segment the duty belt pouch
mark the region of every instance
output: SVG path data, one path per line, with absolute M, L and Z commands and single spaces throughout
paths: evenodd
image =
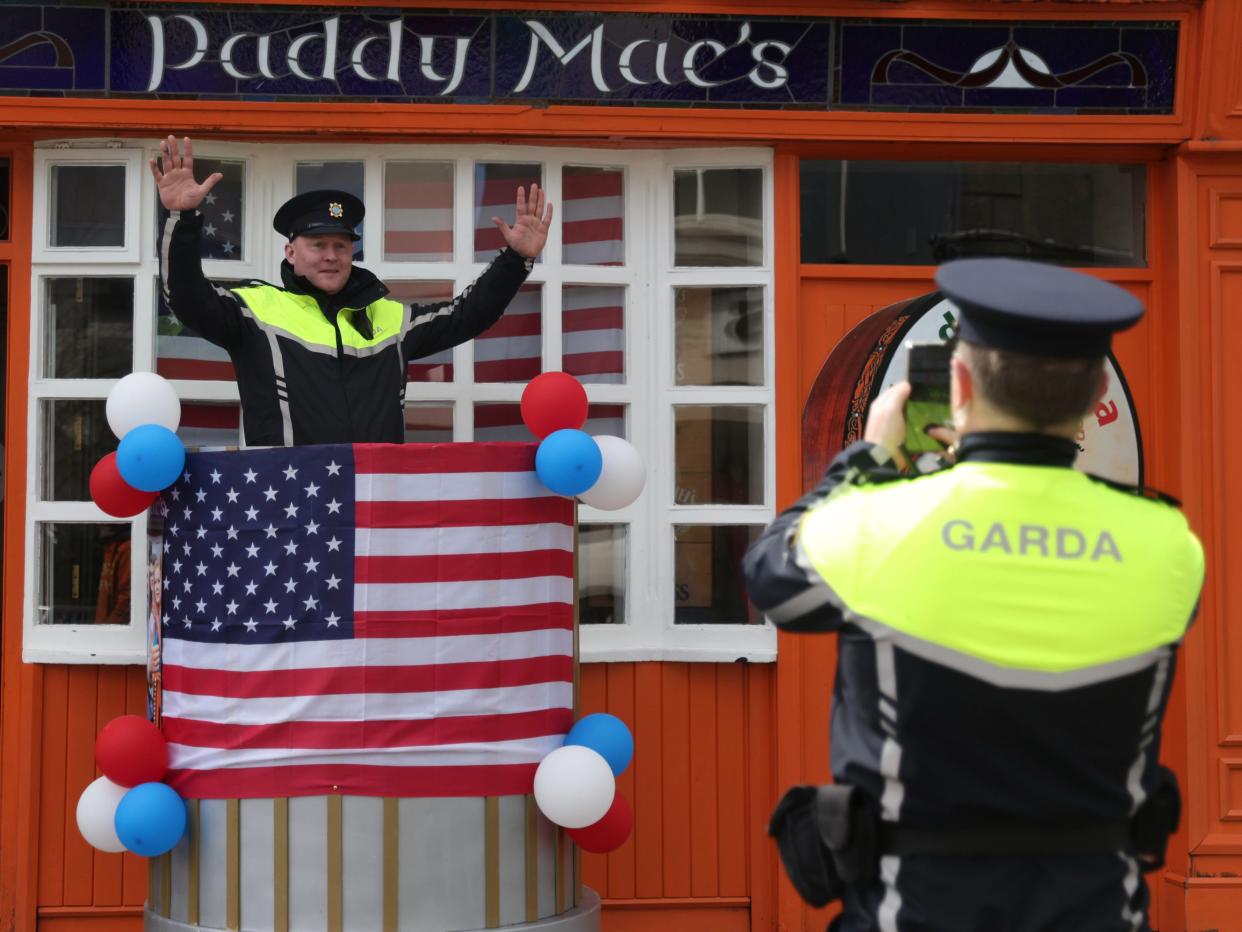
M 1136 812 L 1131 821 L 1134 849 L 1143 871 L 1148 872 L 1164 867 L 1168 839 L 1177 828 L 1180 820 L 1181 798 L 1176 775 L 1166 767 L 1158 765 L 1152 789 L 1146 800 Z
M 776 840 L 781 860 L 787 875 L 802 898 L 812 906 L 822 907 L 842 896 L 842 883 L 836 869 L 833 856 L 821 837 L 820 822 L 817 812 L 817 788 L 812 786 L 795 786 L 785 793 L 773 812 L 767 832 Z
M 878 831 L 877 816 L 868 798 L 855 787 L 838 784 L 818 786 L 816 808 L 820 835 L 830 851 L 836 872 L 842 885 L 866 884 L 875 879 L 877 873 L 878 853 Z

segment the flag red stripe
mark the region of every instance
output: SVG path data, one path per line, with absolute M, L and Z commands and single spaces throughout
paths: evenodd
M 620 306 L 604 306 L 563 311 L 562 332 L 580 332 L 598 330 L 621 330 L 624 326 L 624 309 Z
M 411 363 L 408 367 L 408 377 L 410 381 L 433 382 L 451 382 L 453 378 L 453 363 L 446 362 L 433 364 L 419 364 Z
M 453 251 L 453 230 L 437 230 L 421 231 L 395 230 L 389 229 L 385 234 L 384 244 L 386 253 L 423 253 L 451 255 Z
M 573 630 L 573 606 L 563 603 L 538 603 L 522 606 L 513 606 L 491 609 L 436 609 L 393 611 L 359 611 L 354 614 L 355 636 L 361 638 L 397 638 L 472 635 L 489 635 L 542 630 Z
M 237 378 L 232 362 L 170 357 L 158 357 L 156 364 L 156 373 L 168 379 L 197 380 L 210 380 L 231 381 Z
M 624 372 L 624 355 L 622 351 L 607 351 L 601 352 L 578 354 L 566 354 L 563 358 L 563 369 L 571 375 L 580 376 L 599 374 L 615 374 Z
M 498 228 L 493 226 L 485 228 L 475 228 L 474 248 L 476 252 L 490 251 L 503 248 L 506 244 L 503 235 Z
M 193 428 L 235 428 L 239 426 L 240 420 L 240 408 L 235 404 L 226 403 L 217 405 L 199 404 L 182 404 L 181 426 Z
M 396 180 L 391 177 L 385 178 L 384 191 L 384 208 L 389 209 L 444 209 L 453 207 L 454 186 L 451 172 L 442 180 Z
M 523 382 L 531 380 L 541 372 L 542 360 L 536 357 L 520 358 L 475 362 L 475 379 L 479 382 Z
M 381 444 L 355 444 L 355 468 L 358 474 L 383 473 L 403 473 L 407 474 L 497 472 L 534 472 L 538 443 L 497 442 L 493 443 L 429 445 L 419 448 L 416 456 L 399 445 Z
M 334 794 L 411 797 L 444 797 L 522 795 L 531 793 L 537 763 L 481 766 L 385 767 L 365 765 L 318 765 L 223 769 L 214 771 L 170 770 L 164 781 L 185 798 L 262 798 Z
M 530 550 L 521 552 L 411 556 L 376 556 L 355 558 L 355 582 L 359 584 L 372 583 L 413 583 L 516 579 L 552 575 L 573 577 L 573 553 L 563 550 Z
M 500 178 L 496 177 L 488 178 L 480 184 L 476 180 L 475 189 L 475 203 L 478 210 L 491 211 L 480 219 L 484 222 L 490 219 L 491 213 L 502 207 L 515 207 L 518 186 L 523 187 L 528 197 L 532 183 L 541 184 L 540 176 L 536 168 L 535 173 L 529 176 Z
M 603 197 L 620 197 L 623 193 L 623 173 L 619 171 L 597 172 L 578 172 L 567 170 L 563 173 L 562 184 L 563 197 L 566 203 L 574 200 Z
M 520 314 L 508 313 L 503 316 L 477 339 L 486 340 L 509 337 L 532 336 L 538 336 L 541 332 L 541 313 L 524 313 Z
M 164 689 L 183 693 L 237 699 L 326 695 L 417 693 L 447 690 L 488 689 L 572 680 L 572 657 L 550 655 L 517 660 L 392 666 L 383 665 L 246 671 L 194 668 L 171 664 L 164 667 Z M 498 740 L 494 738 L 480 738 L 476 740 Z M 308 745 L 322 748 L 332 745 Z
M 477 526 L 506 526 L 549 523 L 550 519 L 547 498 L 491 500 L 411 502 L 357 502 L 356 526 L 360 528 L 415 528 Z M 559 523 L 570 524 L 571 519 L 567 510 Z
M 619 241 L 623 239 L 623 223 L 621 217 L 570 221 L 564 221 L 562 228 L 563 241 L 565 245 L 577 245 L 587 243 Z

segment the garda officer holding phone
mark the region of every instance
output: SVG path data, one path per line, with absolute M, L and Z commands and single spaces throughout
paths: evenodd
M 1147 929 L 1147 891 L 1139 872 L 1162 865 L 1165 842 L 1179 819 L 1176 780 L 1156 761 L 1177 646 L 1195 614 L 1203 577 L 1202 547 L 1175 506 L 1074 470 L 1076 432 L 1106 389 L 1104 363 L 1112 334 L 1138 322 L 1142 304 L 1115 286 L 1069 270 L 1011 259 L 969 259 L 941 266 L 936 283 L 958 311 L 950 396 L 954 430 L 942 434 L 955 465 L 926 475 L 906 475 L 904 412 L 910 383 L 895 384 L 872 404 L 863 440 L 837 455 L 820 486 L 780 515 L 747 554 L 743 567 L 751 600 L 786 631 L 837 633 L 839 646 L 831 725 L 832 787 L 795 787 L 781 802 L 771 821 L 787 869 L 802 895 L 818 905 L 841 896 L 840 932 L 955 930 L 1049 932 Z

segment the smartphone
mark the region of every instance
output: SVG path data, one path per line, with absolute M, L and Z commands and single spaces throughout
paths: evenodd
M 911 386 L 911 392 L 905 408 L 906 427 L 905 452 L 913 458 L 923 453 L 942 451 L 945 447 L 924 431 L 927 426 L 950 424 L 949 389 L 951 351 L 947 344 L 935 342 L 919 342 L 907 341 L 905 345 L 908 355 L 908 380 Z

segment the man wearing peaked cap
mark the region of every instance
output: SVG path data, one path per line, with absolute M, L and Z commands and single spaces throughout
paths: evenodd
M 353 245 L 365 213 L 363 201 L 342 190 L 319 190 L 296 195 L 280 207 L 272 221 L 276 232 L 286 239 L 280 286 L 258 281 L 227 289 L 212 284 L 204 277 L 199 256 L 203 217 L 196 210 L 222 175 L 213 174 L 200 183 L 194 179 L 191 141 L 184 139 L 184 155 L 172 135 L 161 143 L 161 158 L 150 162 L 163 206 L 171 212 L 161 239 L 161 279 L 165 300 L 175 315 L 209 341 L 227 350 L 237 372 L 245 446 L 356 442 L 403 442 L 407 363 L 471 340 L 496 323 L 522 284 L 546 241 L 553 210 L 537 185 L 518 190 L 516 218 L 512 225 L 493 217 L 507 245 L 472 284 L 450 301 L 428 305 L 404 305 L 387 297 L 389 290 L 373 273 L 353 264 Z
M 794 885 L 813 903 L 843 899 L 838 932 L 965 930 L 1130 932 L 1149 929 L 1143 872 L 1160 866 L 1180 809 L 1176 777 L 1158 764 L 1159 736 L 1178 646 L 1196 610 L 1204 569 L 1202 548 L 1177 508 L 1072 470 L 1078 429 L 1105 389 L 1104 362 L 1113 333 L 1138 323 L 1143 306 L 1122 289 L 1074 271 L 1011 259 L 971 259 L 940 267 L 936 283 L 960 313 L 949 381 L 957 462 L 933 474 L 909 476 L 901 448 L 909 383 L 898 383 L 872 403 L 863 440 L 838 454 L 820 485 L 777 518 L 745 556 L 744 571 L 750 599 L 785 631 L 839 635 L 831 740 L 832 787 L 793 789 L 782 799 L 770 827 Z

